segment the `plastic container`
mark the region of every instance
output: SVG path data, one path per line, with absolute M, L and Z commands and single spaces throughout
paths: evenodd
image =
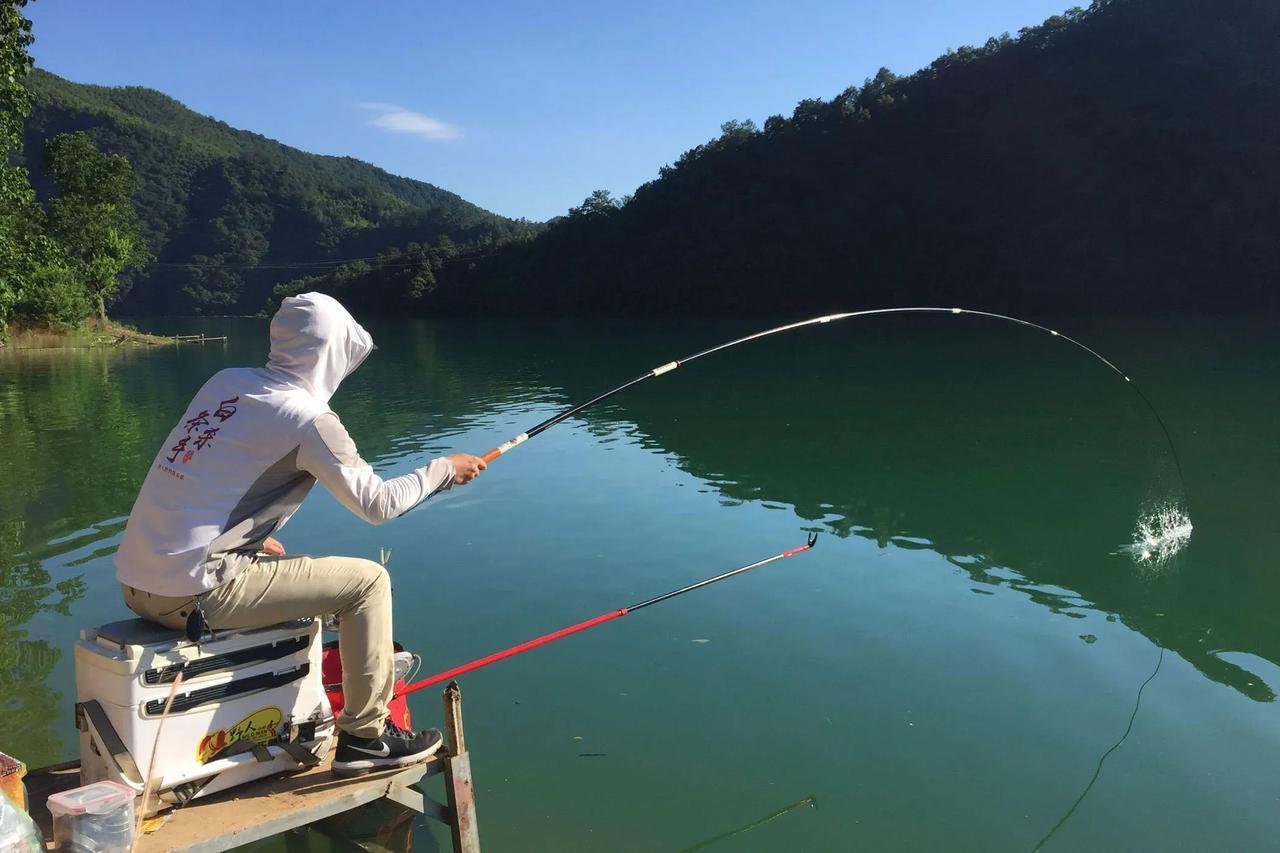
M 43 853 L 43 842 L 31 818 L 6 796 L 0 796 L 0 849 L 8 853 Z
M 133 841 L 135 825 L 135 792 L 127 786 L 113 781 L 101 781 L 52 795 L 47 799 L 47 807 L 52 817 L 54 850 L 72 853 L 128 853 Z

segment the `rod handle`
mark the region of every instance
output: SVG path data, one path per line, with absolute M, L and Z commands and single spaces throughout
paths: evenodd
M 487 465 L 513 448 L 527 441 L 530 437 L 529 433 L 521 433 L 508 441 L 489 451 L 482 458 Z

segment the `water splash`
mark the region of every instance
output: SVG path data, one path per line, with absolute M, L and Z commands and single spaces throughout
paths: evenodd
M 1182 507 L 1176 504 L 1168 504 L 1156 508 L 1138 519 L 1134 530 L 1132 543 L 1121 548 L 1122 552 L 1129 555 L 1137 564 L 1155 567 L 1162 566 L 1182 551 L 1192 535 L 1193 526 L 1190 518 Z

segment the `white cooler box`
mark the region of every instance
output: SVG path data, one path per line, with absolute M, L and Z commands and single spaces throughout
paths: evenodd
M 320 625 L 318 620 L 302 620 L 259 629 L 217 633 L 216 639 L 191 644 L 181 633 L 135 618 L 84 631 L 75 651 L 77 694 L 76 717 L 81 734 L 81 784 L 110 779 L 142 792 L 165 703 L 177 672 L 184 674 L 161 734 L 152 787 L 159 797 L 145 806 L 147 813 L 272 774 L 299 769 L 324 757 L 333 733 L 333 716 L 322 686 Z

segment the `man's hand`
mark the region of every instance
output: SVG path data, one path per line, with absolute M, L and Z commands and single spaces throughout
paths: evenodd
M 286 552 L 284 546 L 277 540 L 271 537 L 267 537 L 264 541 L 262 547 L 263 552 L 270 556 L 285 556 Z
M 482 458 L 468 454 L 454 454 L 447 457 L 453 465 L 455 473 L 453 483 L 460 485 L 467 484 L 477 477 L 479 473 L 487 468 L 487 464 Z

